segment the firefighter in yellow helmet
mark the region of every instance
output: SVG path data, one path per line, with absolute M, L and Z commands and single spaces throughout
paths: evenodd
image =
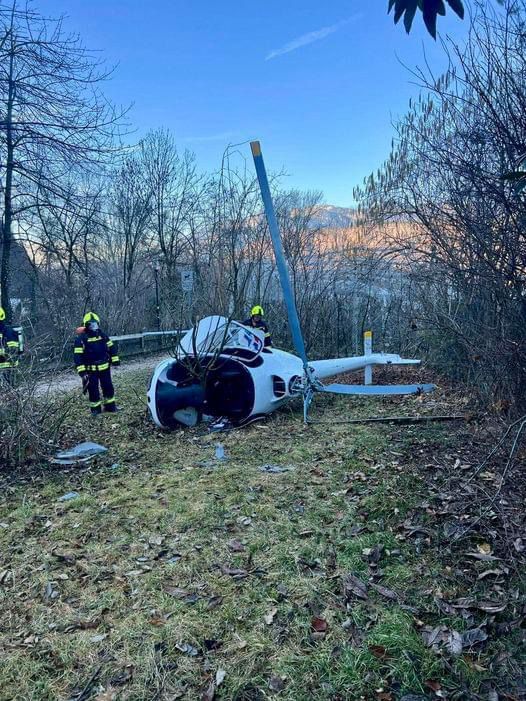
M 4 371 L 8 371 L 18 366 L 18 356 L 20 352 L 20 345 L 18 333 L 12 327 L 6 323 L 6 314 L 4 309 L 0 306 L 0 372 Z
M 254 305 L 251 310 L 251 317 L 241 323 L 246 326 L 258 329 L 264 332 L 265 337 L 264 346 L 267 347 L 272 347 L 272 342 L 271 335 L 267 324 L 264 319 L 264 309 L 259 305 Z
M 111 366 L 118 366 L 120 362 L 116 346 L 112 340 L 100 329 L 100 317 L 95 312 L 89 312 L 84 315 L 83 326 L 78 329 L 74 347 L 74 355 L 76 368 L 82 380 L 84 391 L 88 392 L 91 411 L 92 415 L 99 415 L 102 411 L 109 412 L 116 412 L 117 408 L 115 400 L 114 389 L 111 376 Z M 102 389 L 102 400 L 100 391 Z

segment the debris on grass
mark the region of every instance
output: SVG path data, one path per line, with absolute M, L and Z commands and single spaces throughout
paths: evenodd
M 108 451 L 108 449 L 101 445 L 91 442 L 84 442 L 79 444 L 68 450 L 58 452 L 51 460 L 52 463 L 60 465 L 72 465 L 79 462 L 87 462 L 97 455 L 99 455 Z
M 71 491 L 59 497 L 58 501 L 61 502 L 65 502 L 73 500 L 80 497 L 79 493 L 75 491 Z
M 81 471 L 77 468 L 10 476 L 0 494 L 0 596 L 4 613 L 1 635 L 0 698 L 65 699 L 144 699 L 145 692 L 160 699 L 280 698 L 284 700 L 363 698 L 379 701 L 423 701 L 428 698 L 473 699 L 520 698 L 521 670 L 520 652 L 524 637 L 524 478 L 514 471 L 512 489 L 503 484 L 497 458 L 476 474 L 492 435 L 487 426 L 428 423 L 422 426 L 315 424 L 306 429 L 293 411 L 277 412 L 266 426 L 221 435 L 226 461 L 214 457 L 217 438 L 191 429 L 161 434 L 144 419 L 142 402 L 136 396 L 137 377 L 118 390 L 130 410 L 112 424 L 98 423 L 94 440 L 111 448 L 119 470 L 91 462 Z M 80 412 L 71 416 L 60 444 L 75 445 L 83 439 L 85 423 Z M 331 406 L 331 417 L 345 417 L 351 409 L 337 398 L 320 397 L 317 407 Z M 56 500 L 74 487 L 80 497 L 69 509 Z M 351 404 L 353 416 L 368 415 L 371 405 Z M 403 401 L 387 400 L 380 410 L 390 413 Z M 283 467 L 295 465 L 282 476 L 261 466 Z M 207 471 L 194 469 L 205 456 L 210 458 Z M 457 413 L 441 398 L 440 413 Z M 486 517 L 486 493 L 494 498 Z
M 259 471 L 272 474 L 278 474 L 290 471 L 292 468 L 273 464 L 265 464 L 259 467 Z

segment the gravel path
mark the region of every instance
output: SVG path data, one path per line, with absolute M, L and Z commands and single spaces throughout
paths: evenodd
M 53 395 L 59 393 L 66 393 L 81 388 L 80 379 L 75 370 L 58 372 L 44 381 L 38 381 L 35 392 L 36 396 L 40 396 Z M 112 369 L 112 375 L 117 377 L 128 372 L 140 370 L 153 370 L 156 365 L 162 360 L 169 356 L 165 354 L 157 354 L 155 355 L 136 359 L 124 360 L 122 366 Z

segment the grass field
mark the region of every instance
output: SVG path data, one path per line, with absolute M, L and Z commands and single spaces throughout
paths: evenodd
M 5 478 L 0 504 L 0 700 L 88 700 L 255 699 L 317 700 L 520 699 L 524 686 L 524 583 L 520 568 L 506 559 L 491 528 L 476 527 L 468 536 L 453 540 L 464 519 L 450 504 L 470 499 L 452 490 L 448 471 L 470 461 L 466 427 L 455 424 L 358 426 L 332 422 L 361 414 L 427 410 L 419 399 L 393 400 L 372 404 L 317 398 L 313 416 L 323 422 L 304 428 L 298 411 L 284 411 L 265 422 L 234 433 L 209 435 L 203 429 L 161 434 L 147 419 L 142 395 L 147 375 L 140 373 L 120 380 L 122 413 L 91 420 L 81 397 L 73 401 L 62 447 L 90 438 L 109 448 L 109 452 L 85 466 L 64 471 L 43 462 L 22 479 Z M 215 460 L 215 443 L 222 442 L 229 460 Z M 270 463 L 288 469 L 269 474 L 259 468 Z M 65 503 L 58 498 L 74 489 L 81 496 Z

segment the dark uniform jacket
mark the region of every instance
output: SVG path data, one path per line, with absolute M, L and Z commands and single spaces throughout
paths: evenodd
M 18 366 L 18 356 L 20 347 L 18 333 L 4 322 L 0 320 L 0 370 Z
M 104 333 L 100 329 L 95 332 L 86 330 L 78 335 L 75 341 L 74 353 L 76 369 L 80 375 L 86 372 L 101 372 L 109 369 L 111 364 L 115 365 L 120 363 L 116 346 L 112 340 Z
M 242 322 L 245 326 L 258 329 L 264 332 L 265 335 L 264 346 L 268 347 L 272 345 L 272 341 L 268 326 L 266 322 L 262 319 L 257 323 L 251 318 L 250 318 Z

